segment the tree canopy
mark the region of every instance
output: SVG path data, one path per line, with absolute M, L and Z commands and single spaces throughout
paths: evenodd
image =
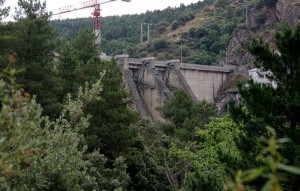
M 300 98 L 299 100 L 300 81 L 299 77 L 300 71 L 300 55 L 298 51 L 300 43 L 300 26 L 298 26 L 293 29 L 288 27 L 277 33 L 276 38 L 277 51 L 273 52 L 270 50 L 267 44 L 258 39 L 254 39 L 250 45 L 249 49 L 256 59 L 256 66 L 268 73 L 264 76 L 277 85 L 256 83 L 251 79 L 247 85 L 240 85 L 239 91 L 244 100 L 247 110 L 241 108 L 231 107 L 231 113 L 237 121 L 245 122 L 249 125 L 247 129 L 248 136 L 259 137 L 262 135 L 267 135 L 270 128 L 273 129 L 277 137 L 285 137 L 291 139 L 291 143 L 286 145 L 281 153 L 288 159 L 288 164 L 294 165 L 299 167 L 299 156 L 300 151 L 299 142 L 300 128 L 299 124 Z M 298 187 L 299 177 L 294 176 L 289 181 L 292 190 Z M 253 140 L 248 143 L 255 142 Z

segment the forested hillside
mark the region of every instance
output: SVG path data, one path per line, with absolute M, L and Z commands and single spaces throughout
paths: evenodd
M 183 61 L 191 63 L 208 65 L 219 64 L 215 62 L 222 60 L 224 64 L 226 57 L 226 52 L 231 39 L 235 37 L 237 32 L 242 28 L 247 28 L 251 25 L 251 33 L 258 35 L 268 29 L 274 30 L 279 20 L 275 22 L 271 22 L 269 26 L 265 26 L 267 18 L 271 18 L 280 11 L 276 5 L 277 0 L 206 0 L 186 6 L 182 5 L 177 8 L 173 8 L 169 7 L 163 10 L 158 10 L 138 15 L 111 16 L 102 18 L 102 50 L 109 55 L 114 55 L 127 53 L 132 57 L 142 57 L 153 56 L 159 59 L 169 59 L 180 58 L 182 52 Z M 59 31 L 60 36 L 71 37 L 82 27 L 92 28 L 92 18 L 83 18 L 79 19 L 55 20 L 50 23 Z M 140 43 L 141 23 L 143 23 L 143 43 Z M 150 25 L 150 41 L 147 41 L 147 32 L 148 22 Z M 288 3 L 283 0 L 282 5 L 286 7 Z M 297 13 L 289 15 L 289 17 L 297 17 Z M 293 6 L 299 6 L 296 2 Z M 271 12 L 276 11 L 276 13 Z
M 168 59 L 179 58 L 182 47 L 183 60 L 187 62 L 210 65 L 220 59 L 224 59 L 226 48 L 233 35 L 234 30 L 240 25 L 245 23 L 245 7 L 252 1 L 234 1 L 204 0 L 197 3 L 186 6 L 182 5 L 177 8 L 168 8 L 164 10 L 158 10 L 138 15 L 130 15 L 106 17 L 102 18 L 102 43 L 103 51 L 110 55 L 122 54 L 124 45 L 125 53 L 129 54 L 133 57 L 138 57 L 153 56 L 162 59 Z M 83 18 L 81 19 L 69 19 L 60 21 L 56 20 L 51 22 L 59 31 L 60 36 L 68 36 L 72 37 L 80 28 L 85 27 L 92 28 L 92 18 Z M 144 31 L 143 43 L 140 44 L 141 23 L 150 23 L 150 42 L 147 41 L 147 24 L 143 25 Z
M 261 13 L 251 16 L 245 26 L 239 26 L 243 21 L 243 7 L 236 1 L 205 1 L 186 7 L 182 6 L 171 11 L 178 16 L 170 16 L 167 11 L 157 11 L 156 16 L 151 12 L 141 15 L 149 22 L 157 21 L 158 27 L 150 42 L 129 48 L 130 44 L 138 44 L 138 38 L 129 32 L 123 31 L 131 41 L 127 42 L 126 50 L 136 56 L 151 55 L 166 58 L 178 50 L 176 46 L 182 44 L 187 52 L 185 58 L 195 62 L 204 58 L 213 60 L 222 57 L 223 45 L 218 50 L 216 43 L 226 43 L 219 40 L 225 36 L 231 36 L 231 30 L 236 30 L 232 38 L 228 37 L 230 52 L 229 61 L 237 65 L 245 64 L 237 56 L 231 57 L 234 53 L 247 52 L 255 62 L 256 66 L 269 73 L 266 78 L 276 81 L 276 87 L 264 84 L 257 83 L 252 80 L 238 86 L 243 103 L 228 103 L 229 112 L 220 116 L 216 105 L 205 100 L 194 102 L 183 89 L 177 89 L 161 108 L 157 108 L 166 121 L 158 123 L 151 122 L 144 118 L 133 108 L 130 93 L 123 82 L 122 72 L 115 60 L 105 61 L 99 59 L 99 53 L 93 43 L 94 36 L 89 28 L 81 28 L 80 22 L 85 20 L 50 21 L 50 15 L 46 10 L 46 4 L 38 0 L 19 0 L 14 22 L 5 23 L 1 20 L 8 15 L 9 8 L 3 6 L 4 0 L 0 0 L 0 190 L 7 191 L 13 190 L 20 191 L 44 190 L 67 191 L 194 191 L 252 191 L 256 190 L 269 191 L 299 191 L 300 185 L 300 92 L 300 25 L 295 26 L 299 20 L 298 4 L 292 1 L 278 8 L 274 9 L 282 0 L 263 0 L 249 6 L 249 13 Z M 112 29 L 103 34 L 108 47 L 111 46 L 112 53 L 118 53 L 119 38 L 113 31 L 120 29 L 115 23 Z M 260 33 L 264 38 L 272 23 L 279 23 L 272 18 L 277 18 L 290 24 L 278 27 L 275 37 L 267 41 L 263 38 L 252 39 L 254 32 Z M 139 15 L 123 17 L 109 17 L 104 26 L 111 22 L 126 21 L 128 26 L 133 17 L 138 22 Z M 265 17 L 261 10 L 278 10 L 279 17 Z M 60 38 L 53 25 L 68 25 L 75 29 L 60 28 L 60 34 L 67 38 Z M 230 13 L 229 3 L 238 6 Z M 251 35 L 238 36 L 247 30 Z M 241 47 L 239 42 L 250 43 Z M 228 28 L 223 24 L 229 20 Z M 194 28 L 183 28 L 192 24 Z M 199 40 L 199 48 L 195 45 Z

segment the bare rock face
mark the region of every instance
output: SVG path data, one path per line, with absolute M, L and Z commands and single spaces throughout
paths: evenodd
M 276 7 L 269 7 L 265 5 L 261 6 L 257 6 L 259 5 L 251 7 L 248 14 L 249 15 L 248 26 L 248 28 L 260 28 L 261 26 L 270 27 L 274 26 L 278 20 L 277 19 L 275 8 Z
M 275 0 L 273 1 L 269 1 L 269 4 L 259 3 L 248 6 L 248 16 L 247 23 L 236 31 L 227 48 L 226 55 L 226 65 L 231 67 L 238 75 L 247 76 L 247 71 L 253 67 L 253 61 L 252 57 L 247 48 L 249 44 L 253 38 L 261 38 L 265 42 L 269 44 L 269 46 L 272 50 L 276 50 L 275 40 L 274 36 L 275 30 L 274 31 L 276 23 L 285 23 L 291 26 L 294 26 L 300 23 L 300 0 Z M 218 98 L 217 103 L 221 110 L 225 110 L 228 100 L 228 98 L 232 99 L 231 95 L 238 95 L 236 94 L 230 94 L 230 89 L 236 89 L 235 85 L 237 81 L 240 81 L 241 79 L 234 77 L 230 78 L 227 78 L 227 80 L 221 88 L 218 94 Z M 244 77 L 243 80 L 247 81 L 247 77 Z
M 264 42 L 269 43 L 271 49 L 276 49 L 274 42 L 274 28 L 277 23 L 287 23 L 288 25 L 295 26 L 299 23 L 300 15 L 300 0 L 279 0 L 273 2 L 272 1 L 273 5 L 260 3 L 258 4 L 253 4 L 248 7 L 248 18 L 247 22 L 244 26 L 237 30 L 234 36 L 231 40 L 227 48 L 226 57 L 226 65 L 232 65 L 239 66 L 248 64 L 251 60 L 251 56 L 247 49 L 247 47 L 253 38 L 257 37 L 261 38 Z
M 250 42 L 252 38 L 252 36 L 248 29 L 239 29 L 231 40 L 228 46 L 226 56 L 227 54 L 227 60 L 226 64 L 236 65 L 245 64 L 249 61 L 250 57 L 250 56 L 247 50 L 247 46 Z
M 280 23 L 286 23 L 290 25 L 295 25 L 298 23 L 300 14 L 300 1 L 298 0 L 278 0 L 276 6 L 276 15 Z

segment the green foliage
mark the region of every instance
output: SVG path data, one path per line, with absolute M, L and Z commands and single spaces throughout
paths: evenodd
M 275 140 L 275 136 L 272 136 L 270 139 L 265 141 L 266 145 L 262 152 L 269 154 L 263 158 L 264 166 L 257 168 L 251 169 L 244 172 L 240 170 L 236 173 L 235 178 L 234 184 L 230 184 L 228 185 L 232 190 L 237 191 L 244 190 L 245 186 L 244 186 L 247 182 L 251 182 L 259 177 L 267 177 L 266 183 L 262 186 L 261 191 L 268 191 L 275 190 L 279 191 L 283 190 L 281 183 L 283 181 L 285 181 L 284 174 L 283 176 L 282 171 L 292 174 L 300 175 L 300 168 L 293 166 L 289 166 L 284 164 L 284 160 L 282 156 L 278 151 L 283 143 L 290 141 L 284 138 Z
M 220 8 L 223 7 L 229 3 L 228 0 L 217 0 L 216 3 L 216 7 Z
M 179 16 L 179 21 L 181 21 L 185 23 L 195 18 L 194 14 L 190 13 L 189 13 Z
M 86 188 L 86 190 L 92 190 L 93 186 L 97 188 L 97 190 L 126 190 L 127 187 L 130 179 L 129 175 L 126 172 L 127 166 L 124 158 L 122 157 L 118 157 L 114 162 L 112 166 L 114 166 L 112 168 L 108 168 L 106 167 L 108 159 L 102 154 L 99 154 L 99 152 L 92 152 L 94 153 L 90 153 L 85 156 L 86 159 L 89 163 L 88 174 L 89 174 L 95 178 L 95 185 Z
M 2 7 L 5 2 L 5 0 L 0 0 L 0 23 L 2 19 L 8 16 L 10 8 L 11 7 L 6 7 L 2 8 Z
M 262 0 L 258 3 L 260 3 L 267 6 L 272 7 L 274 7 L 276 4 L 278 0 Z
M 93 44 L 93 40 L 94 36 L 91 31 L 86 29 L 82 29 L 76 34 L 75 38 L 70 40 L 64 45 L 62 45 L 58 65 L 58 72 L 62 79 L 63 91 L 61 91 L 61 97 L 63 97 L 68 93 L 74 93 L 82 83 L 83 84 L 86 82 L 94 82 L 97 80 L 98 76 L 101 71 L 100 66 L 100 61 L 98 57 L 98 52 Z
M 189 181 L 186 187 L 186 190 L 193 191 L 202 190 L 206 190 L 215 191 L 222 190 L 222 184 L 215 175 L 216 175 L 215 172 L 212 172 L 208 171 L 204 173 L 197 171 L 189 179 Z
M 177 29 L 180 25 L 181 24 L 177 21 L 179 20 L 174 20 L 171 24 L 171 29 L 173 30 Z
M 299 66 L 300 62 L 299 53 L 295 50 L 299 49 L 300 31 L 300 27 L 298 26 L 293 30 L 289 28 L 284 29 L 282 32 L 277 33 L 276 40 L 278 51 L 274 53 L 270 51 L 268 45 L 259 40 L 253 40 L 249 48 L 250 52 L 256 57 L 256 65 L 264 71 L 270 72 L 265 76 L 271 81 L 276 82 L 276 87 L 269 85 L 256 83 L 252 80 L 245 86 L 240 85 L 239 90 L 244 100 L 247 110 L 231 107 L 231 113 L 237 121 L 246 122 L 247 125 L 245 130 L 249 136 L 256 137 L 264 135 L 268 135 L 268 129 L 272 128 L 277 137 L 288 137 L 293 141 L 290 143 L 285 145 L 282 151 L 283 155 L 289 160 L 288 165 L 293 165 L 299 167 L 299 133 L 299 96 L 299 73 L 300 75 Z M 289 175 L 289 182 L 286 184 L 285 189 L 292 190 L 299 187 L 299 177 Z M 248 145 L 255 145 L 254 142 L 248 139 Z M 255 147 L 248 147 L 255 152 Z M 252 128 L 250 124 L 253 124 Z
M 123 187 L 129 190 L 136 190 L 140 189 L 147 190 L 159 190 L 165 187 L 160 181 L 163 173 L 157 166 L 156 162 L 153 158 L 153 154 L 147 151 L 144 145 L 143 141 L 139 135 L 139 130 L 140 128 L 137 122 L 139 116 L 138 113 L 131 108 L 131 100 L 127 91 L 124 85 L 121 70 L 115 61 L 109 62 L 102 61 L 99 65 L 101 70 L 106 71 L 104 78 L 102 79 L 103 87 L 103 91 L 100 93 L 101 99 L 90 103 L 86 108 L 84 112 L 92 114 L 89 127 L 84 132 L 88 146 L 88 151 L 100 150 L 100 153 L 104 155 L 108 160 L 106 165 L 111 169 L 115 168 L 114 161 L 122 156 L 127 167 L 125 172 L 131 177 L 124 179 L 125 183 L 120 183 Z
M 193 104 L 192 100 L 189 96 L 184 90 L 180 89 L 174 92 L 174 96 L 164 104 L 164 106 L 161 110 L 161 112 L 164 118 L 168 119 L 172 122 L 177 126 L 182 126 L 183 122 L 184 124 L 185 119 L 189 117 L 191 113 L 190 108 L 191 108 Z
M 155 51 L 156 51 L 168 48 L 169 44 L 168 46 L 168 41 L 164 39 L 156 39 L 151 42 L 150 50 Z
M 17 19 L 17 23 L 15 26 L 15 32 L 13 33 L 17 39 L 16 43 L 10 47 L 18 54 L 18 59 L 17 66 L 26 69 L 25 73 L 20 77 L 19 82 L 24 85 L 24 89 L 33 95 L 37 95 L 37 101 L 42 105 L 44 109 L 43 113 L 52 117 L 57 117 L 62 107 L 60 103 L 61 99 L 58 94 L 62 89 L 57 71 L 56 72 L 53 65 L 54 43 L 54 32 L 53 28 L 49 26 L 48 21 L 49 16 L 47 12 L 45 3 L 38 1 L 19 0 L 15 18 Z
M 188 58 L 191 63 L 196 64 L 207 65 L 211 65 L 212 61 L 211 57 L 208 53 L 207 51 L 203 50 L 201 51 L 193 54 Z
M 199 39 L 203 37 L 208 34 L 208 32 L 206 28 L 204 27 L 198 27 L 200 28 L 196 29 L 195 33 L 195 37 L 199 38 Z
M 222 190 L 224 184 L 227 180 L 226 175 L 226 168 L 229 166 L 233 167 L 239 164 L 243 163 L 240 153 L 234 141 L 239 138 L 239 136 L 243 134 L 243 132 L 240 127 L 235 124 L 230 117 L 226 116 L 221 118 L 215 118 L 208 124 L 202 128 L 198 128 L 196 132 L 196 144 L 199 149 L 197 150 L 196 154 L 200 164 L 195 170 L 192 174 L 187 185 L 187 190 L 196 190 L 200 189 L 217 190 Z
M 196 129 L 194 142 L 184 142 L 177 139 L 171 133 L 169 137 L 160 132 L 156 129 L 151 130 L 152 133 L 146 135 L 152 138 L 148 142 L 162 154 L 158 155 L 163 159 L 165 172 L 171 186 L 175 190 L 222 190 L 224 184 L 228 181 L 227 172 L 228 167 L 235 165 L 236 168 L 244 162 L 235 142 L 244 133 L 241 126 L 237 125 L 228 115 L 221 118 L 213 118 L 209 123 L 202 127 Z M 168 125 L 166 124 L 159 124 L 161 129 L 165 130 Z M 200 110 L 198 114 L 203 114 Z
M 102 99 L 91 104 L 86 108 L 86 112 L 93 114 L 91 121 L 91 128 L 87 129 L 86 133 L 90 150 L 101 149 L 102 154 L 103 153 L 111 159 L 118 157 L 131 145 L 133 140 L 137 133 L 135 129 L 130 126 L 137 120 L 137 113 L 130 108 L 131 101 L 123 83 L 122 74 L 120 69 L 115 62 L 101 62 L 101 70 L 105 70 L 106 74 L 102 81 L 104 88 L 100 94 Z
M 161 27 L 162 26 L 167 27 L 171 24 L 169 22 L 165 21 L 159 21 L 157 25 L 157 27 Z
M 55 121 L 51 121 L 46 117 L 42 117 L 42 108 L 36 102 L 34 98 L 32 100 L 15 86 L 14 73 L 12 70 L 8 70 L 11 76 L 4 78 L 6 81 L 1 80 L 1 91 L 8 99 L 0 102 L 2 105 L 0 114 L 1 132 L 0 130 L 1 144 L 0 157 L 1 165 L 0 171 L 1 179 L 1 190 L 81 190 L 94 185 L 94 179 L 87 172 L 87 162 L 83 159 L 85 148 L 82 144 L 83 138 L 79 132 L 88 127 L 89 116 L 85 115 L 82 111 L 82 107 L 94 99 L 99 99 L 99 92 L 102 89 L 100 80 L 90 87 L 86 84 L 85 91 L 79 90 L 77 98 L 73 99 L 69 98 L 60 117 Z M 1 78 L 3 75 L 7 71 L 1 71 Z
M 171 28 L 172 30 L 176 30 L 180 25 L 180 22 L 178 20 L 174 20 L 171 24 Z
M 219 7 L 216 12 L 212 11 L 216 7 L 215 0 L 204 0 L 187 6 L 183 6 L 176 8 L 169 7 L 164 10 L 156 10 L 152 12 L 149 11 L 143 14 L 137 15 L 132 15 L 104 17 L 102 21 L 102 45 L 103 51 L 112 56 L 122 54 L 124 49 L 125 53 L 129 54 L 133 57 L 144 57 L 152 54 L 156 54 L 165 59 L 173 59 L 176 54 L 175 49 L 175 45 L 168 41 L 168 45 L 163 48 L 160 46 L 156 47 L 155 43 L 147 43 L 147 46 L 140 47 L 140 25 L 135 24 L 142 21 L 148 23 L 152 23 L 150 28 L 152 41 L 160 40 L 164 34 L 171 34 L 174 38 L 181 37 L 182 44 L 189 48 L 189 54 L 183 59 L 192 63 L 210 65 L 225 57 L 225 49 L 234 33 L 233 32 L 240 23 L 244 23 L 244 9 L 239 6 L 233 6 L 231 2 L 219 2 L 224 4 L 221 10 Z M 51 22 L 58 30 L 61 37 L 73 37 L 79 29 L 85 27 L 92 28 L 92 18 L 86 18 L 84 19 L 69 19 L 61 21 L 56 20 Z M 171 32 L 197 16 L 201 15 L 207 7 L 211 16 L 206 18 L 187 32 L 177 35 L 177 30 L 174 35 Z M 199 49 L 206 51 L 206 53 L 199 55 Z M 146 37 L 145 30 L 144 31 L 144 38 Z M 200 58 L 204 55 L 205 59 Z M 156 51 L 160 51 L 159 55 Z M 124 37 L 125 40 L 120 40 Z M 228 21 L 231 23 L 227 25 Z
M 88 28 L 84 28 L 79 30 L 74 39 L 72 39 L 71 44 L 71 46 L 74 51 L 72 55 L 73 56 L 75 56 L 75 60 L 76 59 L 83 62 L 85 64 L 92 58 L 97 57 L 98 53 L 93 44 L 94 40 L 94 35 L 91 30 L 88 29 Z
M 250 48 L 251 53 L 257 58 L 257 66 L 262 67 L 264 71 L 270 71 L 272 74 L 265 76 L 271 80 L 275 80 L 277 88 L 269 86 L 257 84 L 250 82 L 249 86 L 240 88 L 241 95 L 242 95 L 249 110 L 255 115 L 263 119 L 265 123 L 275 128 L 277 133 L 281 136 L 288 135 L 294 141 L 296 141 L 299 134 L 297 127 L 300 122 L 299 120 L 300 110 L 299 106 L 300 72 L 299 66 L 300 62 L 300 54 L 295 50 L 299 49 L 300 33 L 300 27 L 298 26 L 294 31 L 287 29 L 281 33 L 277 33 L 276 38 L 276 43 L 278 47 L 279 54 L 270 51 L 267 45 L 258 40 L 254 40 L 251 45 Z M 286 122 L 290 127 L 291 128 L 286 127 Z
M 193 103 L 189 95 L 183 90 L 179 89 L 174 92 L 174 96 L 169 100 L 165 102 L 164 106 L 161 108 L 161 112 L 164 118 L 168 119 L 176 126 L 174 131 L 177 136 L 182 140 L 188 141 L 189 140 L 193 140 L 195 129 L 197 127 L 202 127 L 206 124 L 210 122 L 211 118 L 216 115 L 217 109 L 214 105 L 207 102 L 203 100 L 197 103 Z
M 165 26 L 159 26 L 157 29 L 157 30 L 159 34 L 164 33 L 167 29 L 167 27 Z

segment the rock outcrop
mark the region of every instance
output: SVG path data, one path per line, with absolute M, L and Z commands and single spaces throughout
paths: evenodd
M 269 43 L 272 49 L 276 49 L 274 42 L 274 28 L 277 23 L 285 23 L 291 26 L 295 26 L 299 23 L 300 15 L 300 0 L 269 0 L 257 4 L 253 4 L 248 6 L 248 16 L 247 23 L 236 31 L 234 36 L 231 40 L 227 48 L 226 57 L 227 64 L 238 66 L 238 67 L 249 64 L 251 61 L 251 56 L 247 49 L 247 47 L 251 41 L 254 37 L 258 37 L 262 39 L 267 43 Z
M 299 23 L 300 11 L 300 1 L 298 0 L 278 0 L 276 6 L 276 14 L 278 21 L 282 23 L 286 23 L 290 25 L 297 25 L 295 24 Z
M 250 56 L 247 50 L 247 46 L 250 42 L 252 38 L 251 32 L 249 30 L 240 28 L 237 32 L 236 32 L 234 36 L 231 40 L 228 46 L 226 56 L 227 54 L 226 63 L 227 65 L 231 64 L 232 65 L 238 65 L 242 64 L 242 65 L 248 62 L 249 62 Z

